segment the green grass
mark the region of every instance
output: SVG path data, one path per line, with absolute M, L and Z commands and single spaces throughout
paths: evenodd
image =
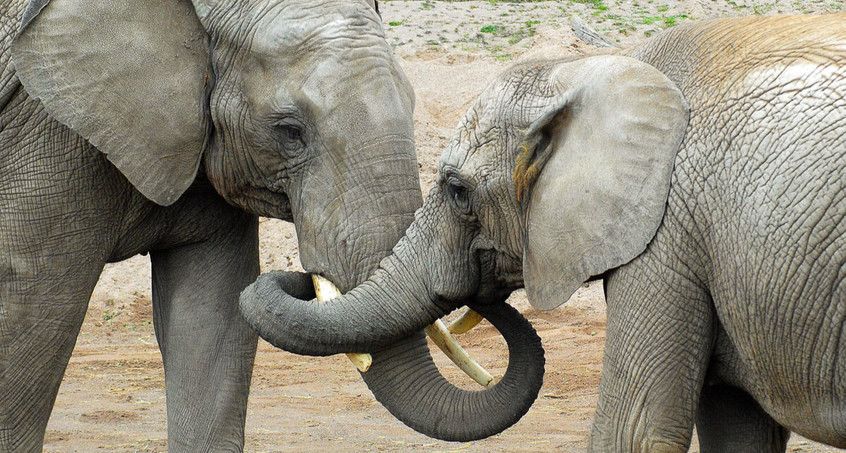
M 677 21 L 680 19 L 686 19 L 688 15 L 682 14 L 681 15 L 673 16 L 668 16 L 664 18 L 664 23 L 666 27 L 672 27 L 676 25 L 677 25 Z
M 686 19 L 689 17 L 685 14 L 679 14 L 681 15 L 659 16 L 653 16 L 645 15 L 641 17 L 640 23 L 647 25 L 650 25 L 654 23 L 663 23 L 663 28 L 668 28 L 677 25 L 680 19 Z

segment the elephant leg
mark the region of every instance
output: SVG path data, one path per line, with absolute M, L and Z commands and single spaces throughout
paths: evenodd
M 238 296 L 243 289 L 259 275 L 258 250 L 258 221 L 254 216 L 240 215 L 235 221 L 220 228 L 224 233 L 217 237 L 199 243 L 152 252 L 154 326 L 164 363 L 168 421 L 168 444 L 170 452 L 240 451 L 243 447 L 246 407 L 258 336 L 239 315 Z
M 706 385 L 702 391 L 696 421 L 697 432 L 702 453 L 722 452 L 753 453 L 785 453 L 790 432 L 772 419 L 749 394 L 739 388 L 720 385 L 710 386 Z
M 72 251 L 53 241 L 58 239 L 40 238 L 32 243 L 26 232 L 17 232 L 17 244 L 5 243 L 0 265 L 0 452 L 41 451 L 46 427 L 58 390 L 86 312 L 89 300 L 106 260 L 89 255 L 94 246 Z
M 713 344 L 712 321 L 713 315 L 708 294 L 690 279 L 648 252 L 612 274 L 605 281 L 608 320 L 606 345 L 599 400 L 591 437 L 590 452 L 685 452 L 689 449 L 697 404 Z

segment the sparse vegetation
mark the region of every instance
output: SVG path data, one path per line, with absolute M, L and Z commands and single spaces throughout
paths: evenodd
M 586 19 L 588 23 L 601 33 L 611 42 L 623 42 L 628 38 L 647 37 L 660 30 L 675 26 L 691 17 L 679 5 L 661 0 L 637 0 L 625 5 L 621 0 L 562 0 L 556 1 L 516 0 L 478 0 L 461 7 L 464 11 L 485 9 L 484 13 L 473 13 L 462 21 L 449 23 L 450 32 L 439 34 L 435 39 L 431 31 L 435 26 L 430 12 L 426 13 L 426 19 L 414 24 L 408 17 L 395 17 L 386 24 L 392 32 L 401 33 L 404 39 L 388 39 L 395 48 L 411 45 L 422 45 L 429 51 L 445 51 L 449 49 L 460 49 L 464 52 L 483 50 L 490 56 L 502 61 L 511 59 L 528 49 L 532 44 L 531 38 L 537 35 L 538 27 L 567 28 L 574 14 Z M 419 10 L 432 11 L 449 3 L 461 4 L 471 0 L 418 0 L 413 2 Z M 550 20 L 550 12 L 543 10 L 553 10 L 561 13 Z M 412 3 L 412 0 L 382 0 L 388 2 Z M 737 0 L 713 0 L 717 2 L 733 2 Z

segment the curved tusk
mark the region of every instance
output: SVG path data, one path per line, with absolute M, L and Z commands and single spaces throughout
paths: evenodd
M 484 319 L 480 314 L 469 308 L 468 308 L 466 312 L 452 322 L 448 327 L 449 332 L 453 334 L 462 334 L 467 332 L 476 326 Z
M 493 382 L 493 377 L 473 359 L 469 355 L 457 342 L 452 336 L 447 328 L 440 319 L 425 328 L 426 333 L 441 350 L 463 371 L 475 381 L 486 388 L 491 386 Z
M 312 274 L 312 278 L 315 290 L 317 300 L 321 302 L 332 299 L 341 295 L 333 283 L 323 277 L 316 274 Z M 347 353 L 346 355 L 359 371 L 363 373 L 368 371 L 372 363 L 372 356 L 368 353 Z
M 473 310 L 469 310 L 456 320 L 447 328 L 442 321 L 438 320 L 425 328 L 426 333 L 441 350 L 465 373 L 482 386 L 487 388 L 493 384 L 493 377 L 471 357 L 452 336 L 450 332 L 459 334 L 469 331 L 484 318 Z M 315 289 L 317 300 L 321 302 L 340 296 L 340 292 L 330 281 L 316 274 L 312 274 L 312 278 Z M 346 353 L 347 356 L 360 372 L 368 371 L 372 363 L 372 356 L 367 353 Z

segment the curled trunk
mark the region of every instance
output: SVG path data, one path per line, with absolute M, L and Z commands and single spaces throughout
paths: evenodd
M 505 375 L 490 388 L 477 391 L 460 389 L 443 377 L 432 360 L 424 333 L 418 332 L 393 344 L 388 348 L 372 353 L 374 362 L 370 370 L 361 374 L 373 394 L 395 417 L 410 427 L 428 436 L 451 441 L 469 441 L 481 439 L 501 432 L 515 423 L 527 412 L 538 395 L 543 379 L 545 358 L 540 339 L 530 324 L 517 310 L 505 303 L 473 308 L 494 325 L 507 341 L 509 355 L 509 362 Z
M 347 352 L 364 352 L 380 349 L 423 328 L 453 310 L 449 305 L 432 303 L 425 305 L 414 296 L 398 297 L 401 292 L 400 288 L 388 289 L 379 286 L 385 269 L 380 269 L 374 277 L 340 297 L 321 303 L 311 300 L 315 294 L 309 274 L 280 271 L 271 272 L 261 275 L 256 282 L 243 291 L 240 300 L 242 315 L 265 340 L 278 348 L 301 355 L 324 356 Z M 379 304 L 379 300 L 391 301 L 403 298 L 403 304 Z
M 241 294 L 241 313 L 263 338 L 275 346 L 294 353 L 309 355 L 326 355 L 349 352 L 371 352 L 374 364 L 362 375 L 378 400 L 396 417 L 414 429 L 429 436 L 452 441 L 468 441 L 483 438 L 503 431 L 522 417 L 534 401 L 542 384 L 544 360 L 540 339 L 526 320 L 499 296 L 494 300 L 474 300 L 469 304 L 496 327 L 506 340 L 509 350 L 509 363 L 505 376 L 495 385 L 479 391 L 468 391 L 457 388 L 442 376 L 433 361 L 423 332 L 423 328 L 468 301 L 447 300 L 437 291 L 453 291 L 455 299 L 462 297 L 450 282 L 438 281 L 437 267 L 427 263 L 423 257 L 432 256 L 455 257 L 452 252 L 433 253 L 435 238 L 429 233 L 438 229 L 426 224 L 437 219 L 435 203 L 418 211 L 415 221 L 394 249 L 394 253 L 382 261 L 379 268 L 367 281 L 339 297 L 320 303 L 312 300 L 314 293 L 310 276 L 292 272 L 273 272 L 263 275 Z M 456 280 L 474 278 L 457 271 L 449 271 Z
M 374 395 L 391 413 L 408 426 L 428 436 L 451 441 L 472 441 L 499 433 L 515 423 L 527 412 L 536 398 L 542 384 L 544 369 L 544 353 L 540 339 L 528 321 L 511 306 L 501 301 L 472 307 L 495 326 L 508 343 L 509 365 L 502 379 L 487 390 L 471 391 L 458 388 L 443 377 L 433 361 L 422 328 L 449 311 L 449 307 L 433 304 L 426 310 L 409 303 L 381 304 L 360 300 L 375 292 L 373 280 L 336 299 L 320 303 L 313 301 L 314 291 L 309 275 L 290 272 L 274 272 L 264 275 L 242 295 L 241 303 L 243 315 L 265 339 L 275 346 L 300 354 L 323 355 L 345 352 L 372 352 L 374 365 L 362 376 Z M 397 300 L 380 292 L 382 300 Z M 337 310 L 350 310 L 339 317 Z

